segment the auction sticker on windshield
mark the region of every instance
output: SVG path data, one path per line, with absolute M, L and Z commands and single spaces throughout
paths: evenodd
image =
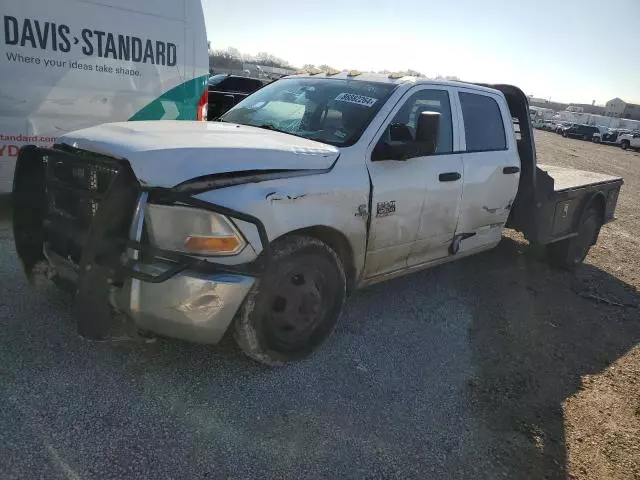
M 361 95 L 348 93 L 345 92 L 338 95 L 335 99 L 337 101 L 352 103 L 369 107 L 371 107 L 377 102 L 376 98 L 369 97 Z

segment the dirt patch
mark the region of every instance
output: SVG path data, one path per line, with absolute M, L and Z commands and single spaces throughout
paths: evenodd
M 564 407 L 564 412 L 567 419 L 566 428 L 569 462 L 574 479 L 585 479 L 596 478 L 616 480 L 640 478 L 640 449 L 639 445 L 640 425 L 640 349 L 636 349 L 616 362 L 599 375 L 585 375 L 582 380 L 582 390 L 567 401 Z
M 496 250 L 461 263 L 460 268 L 479 272 L 483 280 L 461 277 L 462 287 L 475 297 L 474 318 L 470 333 L 476 376 L 469 383 L 468 392 L 477 415 L 485 422 L 493 462 L 511 474 L 518 472 L 517 478 L 640 479 L 640 294 L 640 267 L 639 242 L 633 232 L 640 231 L 640 154 L 622 151 L 618 148 L 563 138 L 555 134 L 536 131 L 536 143 L 541 163 L 582 169 L 623 176 L 625 181 L 617 209 L 617 221 L 603 228 L 598 244 L 592 250 L 585 265 L 574 275 L 552 269 L 543 261 L 542 254 L 529 247 L 520 236 L 511 232 Z

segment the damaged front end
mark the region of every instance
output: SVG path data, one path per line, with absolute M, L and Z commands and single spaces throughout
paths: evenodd
M 136 327 L 173 337 L 204 343 L 218 343 L 256 279 L 264 269 L 269 256 L 267 236 L 263 224 L 254 217 L 197 199 L 184 192 L 162 188 L 147 188 L 140 185 L 127 161 L 61 146 L 51 149 L 28 146 L 21 150 L 17 161 L 13 190 L 15 247 L 31 282 L 43 277 L 74 293 L 74 314 L 80 335 L 93 339 L 118 338 L 131 323 L 121 319 L 130 319 Z M 228 265 L 183 253 L 155 248 L 148 240 L 145 221 L 147 203 L 186 206 L 209 211 L 255 225 L 262 245 L 262 253 L 256 260 L 240 265 Z

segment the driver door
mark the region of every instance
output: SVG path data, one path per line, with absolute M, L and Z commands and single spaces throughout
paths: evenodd
M 452 107 L 453 90 L 444 86 L 416 86 L 404 95 L 381 128 L 371 145 L 368 154 L 368 167 L 372 184 L 372 203 L 371 222 L 364 277 L 369 278 L 405 269 L 411 264 L 422 263 L 448 253 L 439 248 L 444 243 L 443 239 L 450 241 L 454 234 L 459 213 L 462 189 L 463 172 L 461 155 L 453 153 L 459 144 L 454 125 L 458 122 L 451 113 L 458 111 Z M 401 160 L 381 157 L 376 153 L 376 148 L 385 143 L 389 146 L 413 140 L 418 117 L 424 111 L 435 111 L 440 113 L 440 126 L 436 154 Z

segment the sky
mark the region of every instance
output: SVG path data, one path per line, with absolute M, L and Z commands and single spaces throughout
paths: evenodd
M 517 85 L 528 94 L 557 101 L 602 104 L 617 96 L 628 102 L 640 103 L 640 0 L 619 0 L 609 5 L 601 0 L 539 0 L 531 1 L 507 0 L 383 0 L 324 0 L 311 2 L 303 0 L 238 0 L 224 3 L 220 0 L 203 0 L 208 37 L 214 50 L 232 46 L 245 53 L 269 52 L 299 67 L 305 64 L 327 64 L 335 68 L 366 71 L 415 69 L 429 76 L 456 76 L 463 80 Z

